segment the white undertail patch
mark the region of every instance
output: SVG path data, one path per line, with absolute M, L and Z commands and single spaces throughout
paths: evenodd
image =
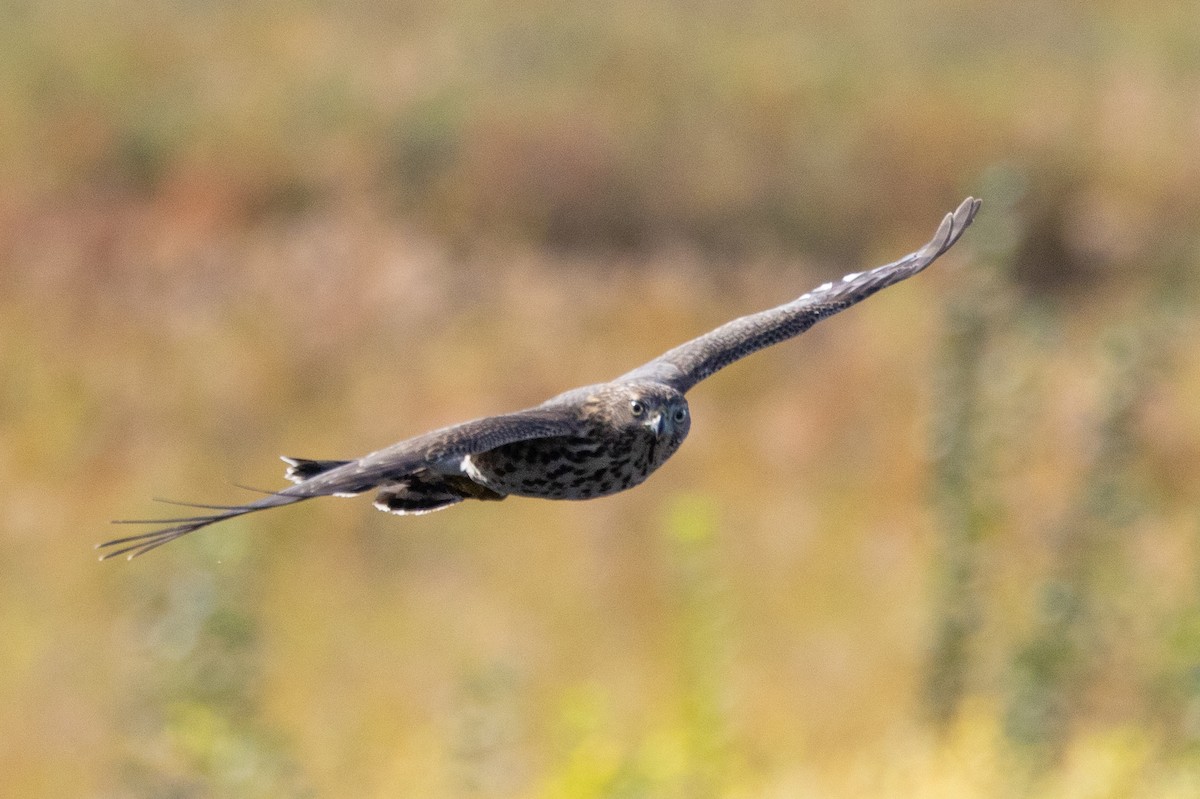
M 451 503 L 433 508 L 416 510 L 396 509 L 390 508 L 385 502 L 377 501 L 373 503 L 375 508 L 388 514 L 401 516 L 410 515 L 416 516 L 425 515 L 438 511 L 457 503 Z

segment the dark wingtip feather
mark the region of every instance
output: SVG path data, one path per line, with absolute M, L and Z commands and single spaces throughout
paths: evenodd
M 915 254 L 920 261 L 927 265 L 950 249 L 959 239 L 973 221 L 981 205 L 981 200 L 968 196 L 955 210 L 944 217 L 932 239 L 919 251 Z
M 285 471 L 285 478 L 295 483 L 299 483 L 318 475 L 322 474 L 351 462 L 343 460 L 319 460 L 280 456 L 281 460 L 288 464 L 289 468 Z

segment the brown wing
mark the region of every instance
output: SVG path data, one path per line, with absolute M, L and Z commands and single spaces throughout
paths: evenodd
M 416 471 L 433 468 L 449 460 L 522 440 L 583 434 L 583 428 L 573 408 L 562 403 L 504 415 L 481 418 L 427 433 L 316 474 L 280 491 L 243 505 L 194 505 L 190 503 L 173 503 L 215 511 L 209 514 L 177 518 L 120 520 L 114 523 L 167 525 L 151 532 L 110 540 L 97 546 L 105 551 L 101 560 L 125 554 L 131 559 L 194 531 L 228 519 L 321 496 L 358 494 L 397 480 Z
M 822 319 L 842 311 L 882 289 L 920 272 L 949 249 L 971 223 L 980 206 L 980 200 L 967 197 L 954 213 L 946 216 L 931 241 L 917 251 L 895 262 L 864 272 L 847 275 L 836 282 L 826 283 L 791 302 L 766 311 L 739 318 L 669 351 L 656 359 L 622 376 L 619 380 L 649 379 L 664 383 L 684 392 L 720 369 L 756 351 L 798 335 Z

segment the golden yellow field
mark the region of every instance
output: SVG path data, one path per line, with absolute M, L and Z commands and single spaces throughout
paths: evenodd
M 0 794 L 27 797 L 456 797 L 754 799 L 805 797 L 1193 797 L 1200 792 L 1200 23 L 1194 3 L 898 2 L 461 2 L 452 9 L 412 3 L 15 1 L 0 12 Z M 926 273 L 717 375 L 691 392 L 692 434 L 679 454 L 643 486 L 603 501 L 471 503 L 416 519 L 378 514 L 367 499 L 318 501 L 227 522 L 130 562 L 97 563 L 92 544 L 120 533 L 108 520 L 173 513 L 152 498 L 236 503 L 283 484 L 279 456 L 352 457 L 442 424 L 531 405 L 571 386 L 608 379 L 715 325 L 912 251 L 968 193 L 986 202 L 964 241 Z

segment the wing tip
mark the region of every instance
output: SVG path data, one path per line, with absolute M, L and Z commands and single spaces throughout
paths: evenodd
M 966 229 L 972 223 L 982 204 L 982 200 L 968 195 L 949 217 L 954 233 L 952 241 L 956 241 Z
M 982 200 L 969 195 L 960 205 L 954 213 L 955 217 L 960 219 L 960 227 L 964 228 L 972 222 L 982 205 Z
M 969 196 L 953 211 L 945 215 L 933 237 L 918 254 L 923 258 L 928 258 L 930 262 L 946 252 L 956 243 L 965 231 L 972 223 L 982 204 L 982 200 Z

